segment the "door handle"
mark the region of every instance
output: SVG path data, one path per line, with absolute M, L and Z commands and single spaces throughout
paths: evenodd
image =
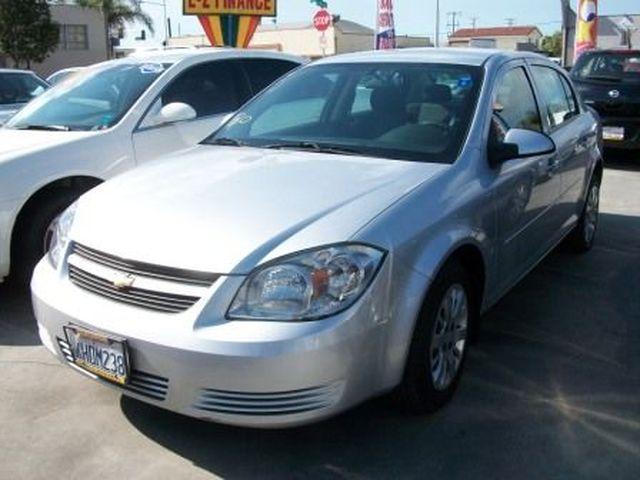
M 557 170 L 560 165 L 560 161 L 558 157 L 558 156 L 553 155 L 555 156 L 550 157 L 547 162 L 547 171 L 551 174 L 552 174 Z

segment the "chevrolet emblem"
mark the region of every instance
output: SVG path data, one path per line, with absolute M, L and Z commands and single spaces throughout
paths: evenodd
M 113 280 L 113 286 L 118 290 L 125 290 L 129 289 L 133 285 L 135 281 L 135 277 L 131 274 L 126 274 L 119 277 Z

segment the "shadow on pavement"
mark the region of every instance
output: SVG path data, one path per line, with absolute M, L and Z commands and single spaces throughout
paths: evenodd
M 375 478 L 637 478 L 640 467 L 640 252 L 640 218 L 602 214 L 599 240 L 591 253 L 581 256 L 556 251 L 486 315 L 478 343 L 470 353 L 462 383 L 451 405 L 429 417 L 401 416 L 383 397 L 323 423 L 290 430 L 268 431 L 233 428 L 187 418 L 123 397 L 120 404 L 128 420 L 145 435 L 202 468 L 224 478 L 333 478 L 352 479 Z M 626 243 L 616 243 L 625 231 L 633 238 Z
M 606 168 L 615 170 L 636 171 L 640 171 L 640 150 L 639 152 L 605 149 L 604 162 Z
M 39 345 L 41 343 L 38 334 L 36 321 L 33 315 L 31 306 L 30 293 L 26 290 L 14 288 L 7 284 L 2 284 L 0 287 L 0 345 L 27 346 Z

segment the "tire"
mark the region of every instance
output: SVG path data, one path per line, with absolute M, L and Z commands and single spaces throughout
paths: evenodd
M 396 392 L 396 399 L 405 411 L 418 414 L 431 413 L 439 409 L 449 401 L 455 392 L 463 369 L 472 329 L 478 318 L 479 304 L 477 289 L 469 272 L 457 261 L 451 261 L 445 265 L 434 281 L 428 293 L 415 327 L 402 382 Z M 465 320 L 460 316 L 455 316 L 447 325 L 445 307 L 447 301 L 455 298 L 463 299 L 462 310 L 466 304 Z M 443 369 L 454 366 L 451 374 L 447 376 Z M 450 364 L 443 360 L 447 358 L 454 363 Z
M 597 231 L 599 211 L 599 200 L 601 180 L 598 176 L 594 176 L 589 185 L 583 210 L 579 220 L 577 224 L 567 238 L 567 244 L 575 253 L 587 253 L 593 246 Z
M 21 223 L 17 226 L 17 230 L 12 243 L 11 256 L 11 269 L 10 280 L 17 288 L 24 288 L 28 287 L 34 268 L 47 251 L 46 239 L 49 228 L 54 220 L 82 194 L 82 191 L 66 189 L 60 189 L 52 192 L 39 201 L 37 205 L 30 207 L 24 214 Z

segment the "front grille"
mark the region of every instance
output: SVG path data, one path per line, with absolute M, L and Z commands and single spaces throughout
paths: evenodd
M 178 313 L 186 310 L 195 304 L 215 281 L 219 275 L 202 272 L 189 271 L 131 261 L 97 251 L 75 243 L 68 261 L 69 279 L 77 286 L 94 294 L 122 303 L 137 307 L 165 313 Z M 131 279 L 132 284 L 126 287 L 118 286 L 117 280 L 122 277 Z
M 202 389 L 201 393 L 194 407 L 200 410 L 224 414 L 265 416 L 295 414 L 307 412 L 329 407 L 337 402 L 343 392 L 343 382 L 328 385 L 292 391 L 265 393 L 252 393 L 221 390 L 206 388 Z
M 143 371 L 132 369 L 129 376 L 129 382 L 125 385 L 117 385 L 119 387 L 136 394 L 159 401 L 163 401 L 166 397 L 169 386 L 169 379 Z M 60 350 L 67 362 L 73 364 L 73 355 L 67 341 L 59 337 L 56 337 Z M 116 385 L 115 383 L 107 382 L 112 385 Z

